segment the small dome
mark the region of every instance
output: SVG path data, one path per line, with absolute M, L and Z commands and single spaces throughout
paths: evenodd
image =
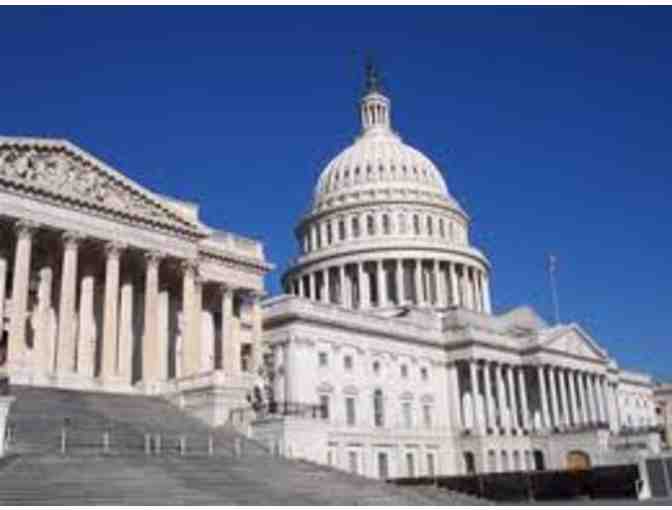
M 376 90 L 364 96 L 361 101 L 361 119 L 363 133 L 355 140 L 354 144 L 344 150 L 329 163 L 321 174 L 314 192 L 313 208 L 317 209 L 341 199 L 346 195 L 366 199 L 379 192 L 381 197 L 387 192 L 388 197 L 404 195 L 419 201 L 424 197 L 433 201 L 439 200 L 461 211 L 461 207 L 450 194 L 443 177 L 434 163 L 419 151 L 403 142 L 399 135 L 391 129 L 389 99 Z

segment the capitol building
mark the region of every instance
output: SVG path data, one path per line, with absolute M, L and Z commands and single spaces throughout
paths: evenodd
M 491 265 L 486 254 L 470 242 L 470 216 L 450 192 L 441 170 L 425 155 L 406 144 L 392 126 L 392 102 L 384 92 L 373 68 L 368 69 L 366 88 L 359 105 L 360 136 L 328 164 L 319 177 L 308 212 L 298 220 L 295 232 L 300 252 L 282 276 L 283 295 L 266 296 L 263 277 L 272 270 L 260 242 L 208 226 L 200 220 L 198 205 L 153 192 L 67 140 L 0 136 L 0 367 L 13 385 L 160 397 L 214 427 L 228 422 L 278 455 L 308 460 L 374 478 L 565 468 L 621 463 L 660 449 L 660 437 L 654 430 L 654 385 L 650 376 L 621 369 L 608 352 L 577 323 L 549 324 L 527 305 L 503 312 L 491 308 Z
M 376 478 L 446 475 L 538 469 L 557 469 L 619 463 L 641 451 L 658 452 L 659 436 L 650 429 L 654 422 L 653 382 L 648 375 L 622 370 L 606 350 L 577 323 L 549 324 L 527 305 L 496 314 L 492 309 L 490 283 L 492 268 L 487 256 L 469 241 L 470 216 L 450 192 L 441 171 L 428 157 L 405 143 L 392 126 L 392 101 L 383 91 L 373 67 L 368 69 L 366 90 L 359 104 L 361 135 L 325 167 L 316 183 L 312 204 L 295 228 L 300 253 L 282 276 L 283 295 L 266 300 L 263 305 L 264 340 L 270 351 L 274 412 L 262 413 L 251 425 L 250 434 L 287 456 L 305 459 Z

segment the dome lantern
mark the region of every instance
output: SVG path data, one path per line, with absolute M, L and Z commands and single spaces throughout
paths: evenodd
M 389 98 L 383 95 L 381 81 L 377 71 L 373 63 L 369 61 L 366 66 L 366 82 L 365 93 L 360 103 L 362 128 L 365 133 L 373 131 L 389 131 L 391 126 L 390 116 L 391 104 Z

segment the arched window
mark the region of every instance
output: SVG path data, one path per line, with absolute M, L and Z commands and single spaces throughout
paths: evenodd
M 413 222 L 414 234 L 416 235 L 420 235 L 420 220 L 418 214 L 414 214 L 413 217 Z
M 374 216 L 372 215 L 367 215 L 367 235 L 371 236 L 375 235 L 375 225 Z
M 427 232 L 428 236 L 432 236 L 433 234 L 433 219 L 431 216 L 427 216 Z
M 331 245 L 333 241 L 332 225 L 329 221 L 326 226 L 326 234 L 327 240 L 326 238 L 327 245 Z
M 352 233 L 354 238 L 358 238 L 360 235 L 360 231 L 359 218 L 357 217 L 353 217 L 352 220 Z
M 463 454 L 464 466 L 465 470 L 465 474 L 472 475 L 476 474 L 475 458 L 473 453 L 469 451 L 465 451 Z
M 386 235 L 390 235 L 391 232 L 390 219 L 388 214 L 384 214 L 382 218 L 383 224 L 383 234 Z
M 373 398 L 374 418 L 374 427 L 384 427 L 384 405 L 383 392 L 379 389 L 375 389 Z
M 380 364 L 378 360 L 374 361 L 372 366 L 374 374 L 379 374 L 380 370 Z
M 340 219 L 338 225 L 338 230 L 339 240 L 343 241 L 345 238 L 345 224 L 344 220 Z

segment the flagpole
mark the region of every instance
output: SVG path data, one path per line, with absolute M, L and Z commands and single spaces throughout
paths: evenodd
M 556 257 L 552 253 L 549 257 L 549 275 L 552 297 L 555 316 L 555 325 L 559 324 L 560 320 L 559 307 L 559 303 L 556 284 L 555 276 L 556 264 Z

